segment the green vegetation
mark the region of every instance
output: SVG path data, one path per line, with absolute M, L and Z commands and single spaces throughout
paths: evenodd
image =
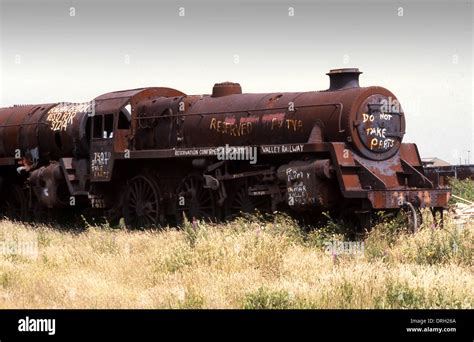
M 459 180 L 454 178 L 450 178 L 449 183 L 449 185 L 452 189 L 452 194 L 474 202 L 474 181 L 470 180 L 471 179 Z M 451 198 L 451 202 L 453 203 L 457 201 L 455 198 Z

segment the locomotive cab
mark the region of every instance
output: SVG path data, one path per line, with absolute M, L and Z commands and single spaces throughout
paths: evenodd
M 145 100 L 162 96 L 181 96 L 185 94 L 170 88 L 142 88 L 131 90 L 108 93 L 100 96 L 94 99 L 95 105 L 95 113 L 92 119 L 91 130 L 90 165 L 91 182 L 106 182 L 111 180 L 115 159 L 128 159 L 132 149 L 134 134 L 136 130 L 136 106 Z
M 117 113 L 97 113 L 92 117 L 91 134 L 91 152 L 90 156 L 91 176 L 91 181 L 106 181 L 110 179 L 112 164 L 111 158 L 113 149 L 114 124 L 116 121 Z
M 131 122 L 131 105 L 128 104 L 118 110 L 111 113 L 103 113 L 100 111 L 92 117 L 91 132 L 91 154 L 90 158 L 91 176 L 91 181 L 108 181 L 111 177 L 113 166 L 113 159 L 114 153 L 125 153 L 128 146 L 127 138 L 130 134 Z

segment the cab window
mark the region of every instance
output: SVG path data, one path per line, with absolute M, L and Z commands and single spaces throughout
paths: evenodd
M 95 115 L 93 118 L 93 135 L 92 135 L 94 139 L 106 139 L 113 138 L 114 124 L 114 114 L 106 114 L 104 115 Z
M 105 115 L 104 116 L 104 121 L 103 138 L 113 138 L 114 118 L 113 114 L 107 114 Z
M 93 138 L 102 138 L 103 115 L 95 115 L 93 118 Z
M 130 117 L 128 113 L 122 110 L 119 114 L 118 125 L 118 129 L 130 129 L 131 124 L 130 119 Z

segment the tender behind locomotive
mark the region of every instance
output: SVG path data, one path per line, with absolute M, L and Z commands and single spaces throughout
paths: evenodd
M 189 96 L 171 88 L 147 88 L 103 94 L 88 104 L 56 104 L 15 107 L 0 109 L 0 172 L 4 193 L 3 209 L 6 214 L 13 207 L 22 208 L 21 217 L 38 208 L 90 207 L 100 210 L 112 220 L 124 217 L 127 224 L 135 226 L 155 225 L 182 218 L 223 218 L 258 209 L 264 211 L 282 210 L 314 216 L 324 211 L 330 211 L 343 217 L 354 216 L 366 222 L 376 210 L 394 211 L 408 207 L 416 216 L 417 208 L 430 207 L 435 212 L 447 207 L 450 189 L 436 187 L 425 177 L 416 145 L 402 142 L 405 131 L 405 115 L 395 95 L 383 87 L 359 87 L 359 69 L 338 69 L 329 71 L 330 85 L 329 90 L 314 92 L 251 94 L 243 94 L 239 84 L 227 82 L 214 85 L 212 94 Z

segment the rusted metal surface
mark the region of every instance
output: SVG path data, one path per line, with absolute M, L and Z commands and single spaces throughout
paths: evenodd
M 412 190 L 402 190 L 378 191 L 369 191 L 367 195 L 374 209 L 379 209 L 400 208 L 407 202 L 418 208 L 428 208 L 432 207 L 437 208 L 447 208 L 450 195 L 450 189 L 438 189 L 421 191 L 416 189 Z
M 156 224 L 166 218 L 186 215 L 206 217 L 234 215 L 240 211 L 248 212 L 252 206 L 265 211 L 283 210 L 299 213 L 309 213 L 325 211 L 366 213 L 403 208 L 446 208 L 449 198 L 449 189 L 440 187 L 425 175 L 416 145 L 402 142 L 405 131 L 405 114 L 394 94 L 379 86 L 359 87 L 359 69 L 336 69 L 329 72 L 330 87 L 323 91 L 267 93 L 255 94 L 242 93 L 240 84 L 228 82 L 215 84 L 210 95 L 188 95 L 172 88 L 154 87 L 121 91 L 104 94 L 85 104 L 70 103 L 20 106 L 0 109 L 0 177 L 3 183 L 13 180 L 25 188 L 31 187 L 35 196 L 30 202 L 37 202 L 47 208 L 64 208 L 68 196 L 84 196 L 89 207 L 107 210 L 114 217 L 124 216 L 129 223 Z M 255 161 L 221 158 L 220 151 L 224 147 L 253 149 Z
M 340 199 L 337 192 L 334 192 L 332 188 L 333 185 L 331 181 L 333 175 L 330 171 L 330 159 L 323 160 L 303 161 L 294 161 L 279 167 L 278 172 L 278 178 L 286 183 L 286 200 L 290 208 L 294 209 L 298 211 L 303 210 L 307 210 L 316 207 L 322 207 L 329 209 L 334 207 Z
M 25 163 L 31 165 L 36 164 L 41 160 L 56 160 L 63 156 L 76 156 L 88 153 L 88 144 L 86 136 L 86 123 L 89 110 L 88 104 L 45 104 L 41 105 L 17 106 L 0 109 L 0 158 L 14 156 L 18 159 L 25 159 Z
M 30 183 L 35 194 L 39 202 L 47 208 L 62 208 L 68 205 L 68 195 L 65 191 L 66 182 L 60 167 L 59 163 L 52 163 L 52 164 L 38 168 L 31 173 L 30 179 Z
M 405 127 L 405 118 L 397 99 L 390 91 L 380 87 L 370 87 L 364 88 L 355 87 L 342 90 L 298 93 L 247 94 L 232 94 L 225 96 L 194 96 L 154 99 L 142 103 L 136 118 L 139 128 L 156 128 L 147 132 L 143 129 L 137 137 L 137 149 L 165 148 L 173 146 L 186 147 L 199 146 L 248 145 L 295 143 L 307 143 L 317 129 L 322 130 L 323 140 L 328 141 L 348 142 L 367 158 L 378 160 L 384 160 L 397 152 L 403 138 Z

